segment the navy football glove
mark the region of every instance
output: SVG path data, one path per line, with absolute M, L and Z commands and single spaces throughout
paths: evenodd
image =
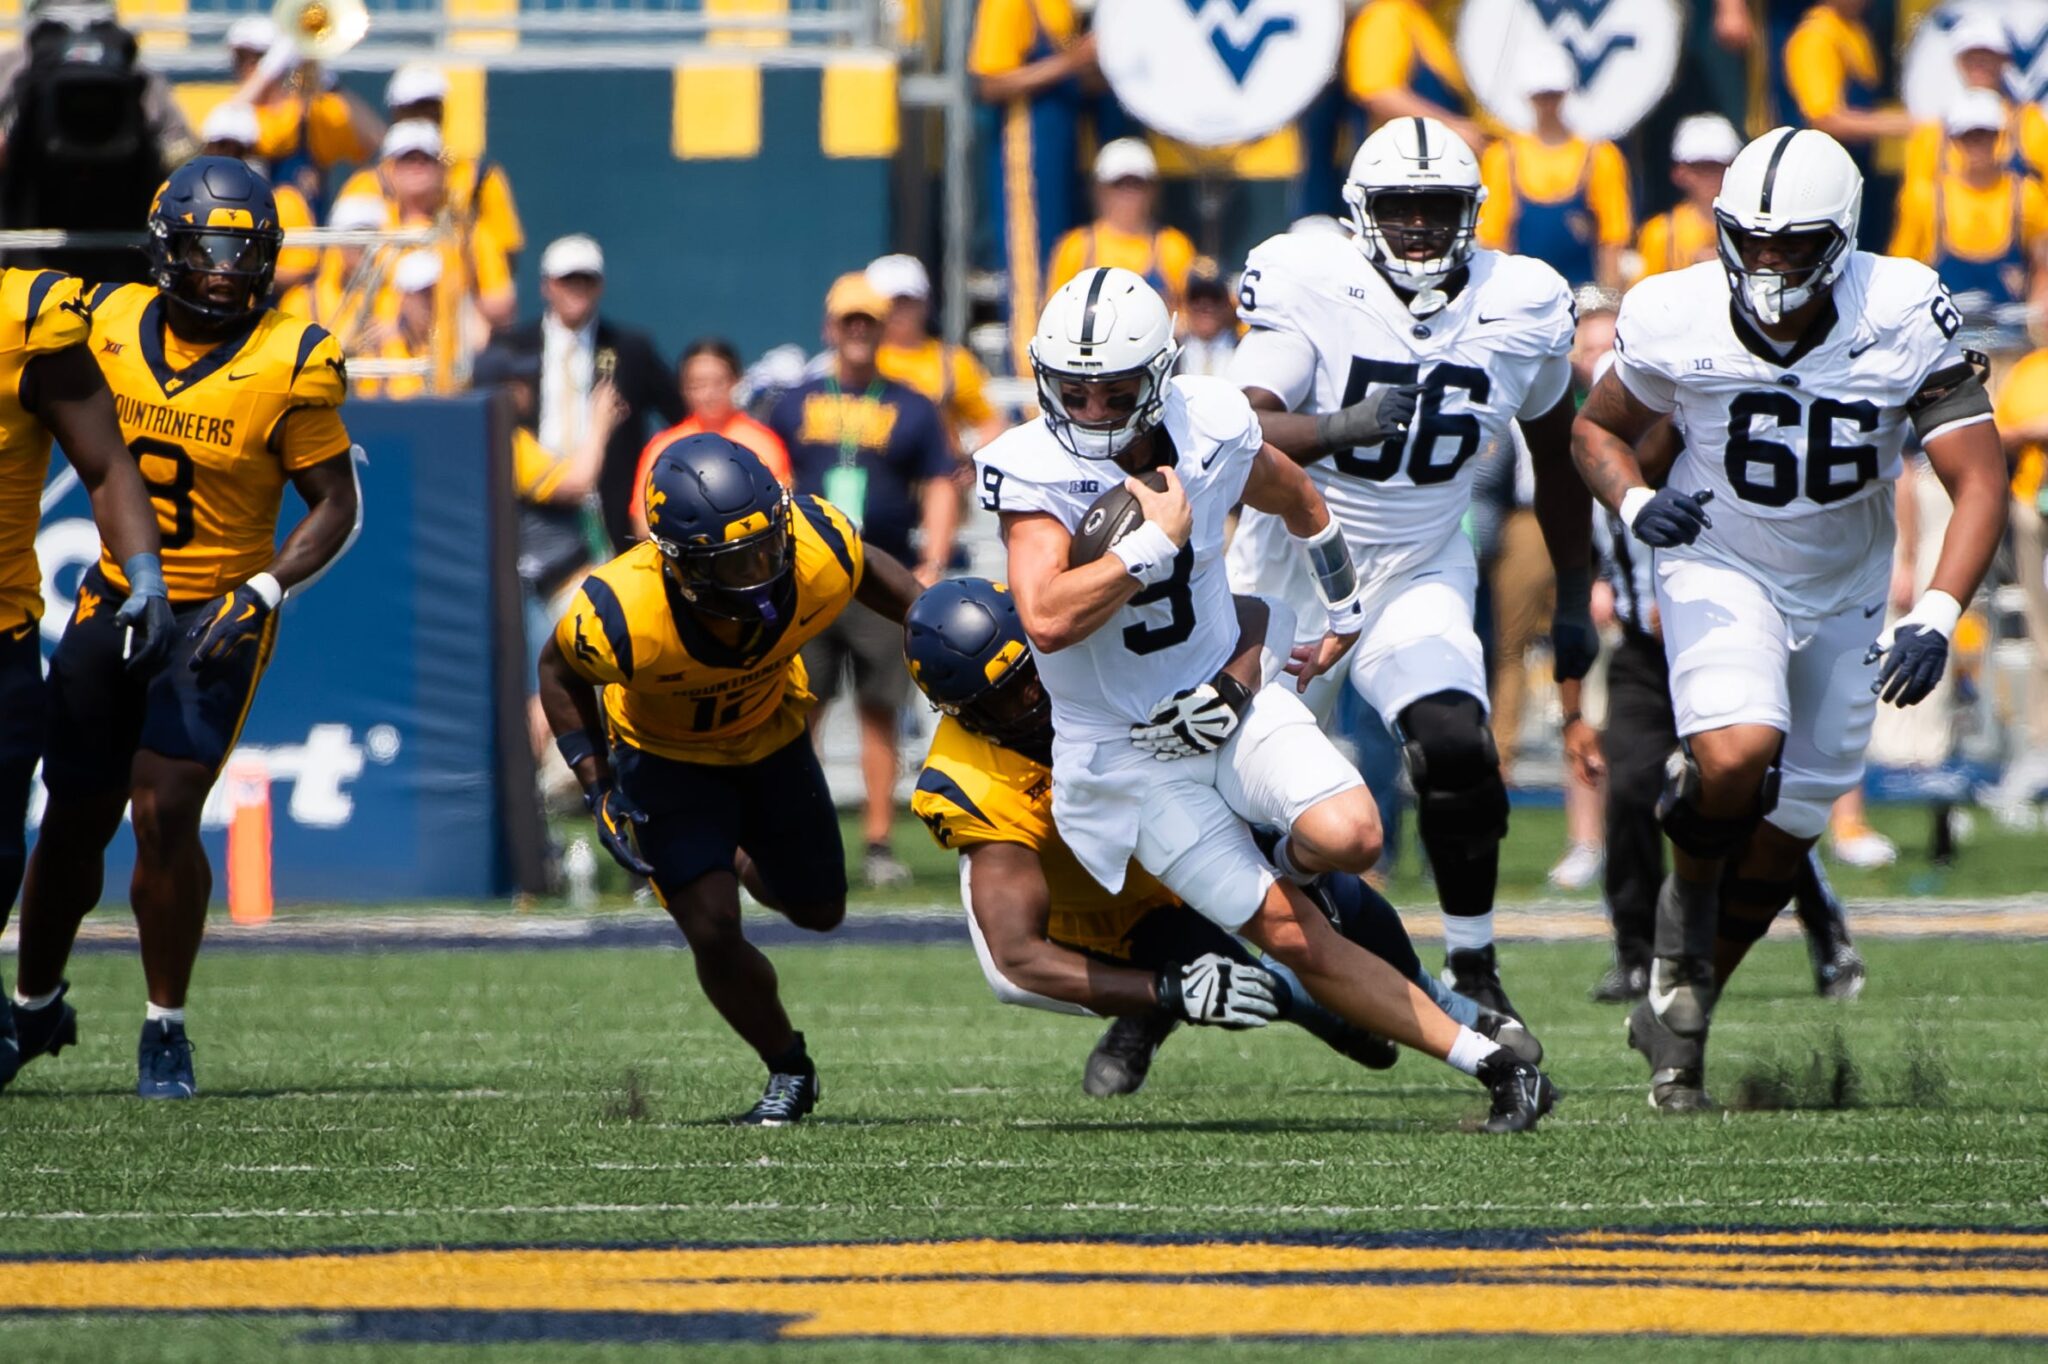
M 1600 639 L 1592 620 L 1590 606 L 1590 570 L 1578 569 L 1557 573 L 1556 602 L 1551 630 L 1555 681 L 1584 679 L 1599 655 Z
M 595 819 L 601 844 L 617 863 L 636 876 L 651 877 L 656 869 L 637 854 L 632 837 L 632 829 L 646 822 L 647 816 L 616 786 L 611 778 L 605 777 L 586 790 L 584 796 L 586 806 Z
M 192 671 L 199 672 L 224 662 L 244 648 L 256 649 L 266 620 L 273 609 L 253 586 L 246 584 L 209 604 L 187 632 L 187 640 L 196 641 L 188 665 Z
M 122 567 L 129 585 L 128 594 L 114 618 L 127 631 L 125 653 L 127 670 L 140 673 L 154 672 L 168 653 L 176 636 L 175 617 L 169 603 L 159 557 L 153 551 L 130 556 Z
M 1663 548 L 1692 543 L 1704 529 L 1711 528 L 1712 522 L 1703 509 L 1713 496 L 1711 489 L 1691 495 L 1668 487 L 1639 502 L 1631 517 L 1625 504 L 1623 511 L 1631 531 L 1639 541 L 1654 548 Z
M 1902 624 L 1895 631 L 1890 646 L 1873 644 L 1865 660 L 1867 664 L 1883 657 L 1883 665 L 1870 690 L 1882 700 L 1902 707 L 1914 705 L 1925 699 L 1939 682 L 1945 670 L 1949 649 L 1949 640 L 1931 626 Z

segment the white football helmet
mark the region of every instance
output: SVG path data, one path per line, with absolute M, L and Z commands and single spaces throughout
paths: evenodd
M 1477 159 L 1469 146 L 1440 121 L 1427 117 L 1397 117 L 1386 122 L 1365 140 L 1353 159 L 1343 191 L 1361 251 L 1393 284 L 1412 292 L 1434 287 L 1463 265 L 1472 252 L 1479 208 L 1486 196 Z M 1405 252 L 1414 229 L 1395 228 L 1393 240 L 1376 218 L 1374 205 L 1380 198 L 1420 194 L 1450 194 L 1461 201 L 1452 220 L 1425 230 L 1443 243 L 1426 258 L 1410 259 Z
M 1142 277 L 1127 269 L 1096 267 L 1084 271 L 1055 292 L 1044 307 L 1029 352 L 1044 419 L 1061 445 L 1082 458 L 1111 459 L 1162 419 L 1166 382 L 1177 356 L 1174 320 L 1163 299 Z M 1083 425 L 1070 416 L 1061 394 L 1062 384 L 1115 382 L 1136 377 L 1140 380 L 1134 408 L 1110 424 Z
M 1737 304 L 1761 324 L 1774 325 L 1832 286 L 1854 250 L 1863 189 L 1862 176 L 1850 155 L 1832 136 L 1816 130 L 1779 127 L 1748 143 L 1730 164 L 1714 206 L 1718 230 L 1718 253 Z M 1822 232 L 1828 239 L 1815 263 L 1796 272 L 1748 269 L 1740 251 L 1744 238 Z

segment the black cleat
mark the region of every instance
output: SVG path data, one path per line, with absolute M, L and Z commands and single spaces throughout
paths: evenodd
M 1480 1064 L 1477 1078 L 1490 1089 L 1492 1100 L 1490 1114 L 1483 1126 L 1485 1132 L 1495 1134 L 1516 1133 L 1534 1130 L 1541 1118 L 1554 1107 L 1559 1095 L 1553 1083 L 1538 1069 L 1503 1047 Z
M 1094 1098 L 1119 1097 L 1137 1092 L 1145 1082 L 1157 1051 L 1179 1022 L 1165 1012 L 1117 1016 L 1099 1040 L 1087 1059 L 1082 1083 L 1083 1093 Z
M 193 1047 L 181 1023 L 145 1021 L 138 1045 L 138 1096 L 147 1099 L 188 1099 L 196 1096 L 196 1083 L 193 1065 Z
M 734 1124 L 773 1127 L 795 1125 L 812 1111 L 821 1097 L 821 1083 L 815 1071 L 805 1073 L 772 1073 L 761 1097 L 751 1109 L 732 1120 Z
M 1645 998 L 1648 986 L 1648 971 L 1646 965 L 1615 962 L 1603 975 L 1590 992 L 1591 999 L 1597 1003 L 1630 1003 Z
M 78 1037 L 76 1012 L 64 999 L 69 981 L 60 983 L 56 998 L 42 1009 L 32 1010 L 12 1004 L 14 1051 L 6 1052 L 4 1043 L 0 1043 L 0 1091 L 4 1088 L 29 1061 L 46 1054 L 55 1055 L 66 1046 L 76 1044 Z
M 1703 1077 L 1706 1033 L 1684 1038 L 1663 1025 L 1645 999 L 1632 1010 L 1625 1026 L 1629 1045 L 1645 1057 L 1652 1069 L 1649 1103 L 1655 1109 L 1663 1113 L 1686 1114 L 1710 1111 L 1715 1105 L 1705 1089 Z
M 1540 1065 L 1544 1051 L 1539 1039 L 1520 1021 L 1504 1014 L 1483 1011 L 1473 1030 L 1497 1043 L 1531 1066 Z
M 1484 948 L 1447 951 L 1442 981 L 1456 992 L 1478 1003 L 1482 1008 L 1520 1020 L 1521 1016 L 1506 995 L 1499 978 L 1495 948 L 1491 943 Z

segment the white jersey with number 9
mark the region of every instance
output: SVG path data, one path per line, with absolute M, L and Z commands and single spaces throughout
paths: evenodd
M 1960 319 L 1935 273 L 1918 262 L 1857 252 L 1834 286 L 1828 306 L 1800 341 L 1781 351 L 1732 306 L 1725 269 L 1713 261 L 1647 279 L 1626 295 L 1617 321 L 1615 372 L 1632 396 L 1659 413 L 1672 413 L 1686 444 L 1669 477 L 1669 486 L 1688 492 L 1713 491 L 1709 528 L 1693 544 L 1658 551 L 1660 556 L 1716 562 L 1756 578 L 1781 613 L 1816 618 L 1883 596 L 1890 572 L 1894 533 L 1892 489 L 1908 427 L 1908 405 L 1933 373 L 1964 360 L 1955 338 Z

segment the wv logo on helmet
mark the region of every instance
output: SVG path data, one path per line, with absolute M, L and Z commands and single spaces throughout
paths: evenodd
M 1191 13 L 1206 29 L 1208 40 L 1236 84 L 1243 86 L 1269 40 L 1295 31 L 1298 25 L 1292 14 L 1257 14 L 1252 11 L 1261 9 L 1260 0 L 1185 0 Z

